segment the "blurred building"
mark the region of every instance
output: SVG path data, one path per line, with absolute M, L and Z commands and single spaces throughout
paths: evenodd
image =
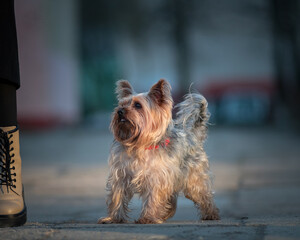
M 78 8 L 77 1 L 69 0 L 60 1 L 56 0 L 44 0 L 40 1 L 34 0 L 16 0 L 15 5 L 19 50 L 19 55 L 21 82 L 21 87 L 18 93 L 18 115 L 20 123 L 27 126 L 39 127 L 63 124 L 76 123 L 80 118 L 81 105 L 80 88 L 79 42 L 79 30 Z

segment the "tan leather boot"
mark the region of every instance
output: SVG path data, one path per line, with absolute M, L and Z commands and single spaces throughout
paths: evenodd
M 24 194 L 22 182 L 21 171 L 21 161 L 19 143 L 19 132 L 18 127 L 12 126 L 14 127 L 0 127 L 0 227 L 10 227 L 23 225 L 26 221 L 26 207 L 24 199 Z

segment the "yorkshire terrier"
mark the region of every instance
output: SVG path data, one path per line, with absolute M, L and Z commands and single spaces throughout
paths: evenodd
M 173 216 L 176 210 L 178 193 L 183 192 L 186 198 L 192 200 L 202 216 L 202 220 L 219 220 L 219 212 L 214 203 L 210 177 L 208 160 L 203 148 L 203 143 L 206 138 L 207 123 L 209 118 L 206 99 L 202 95 L 193 93 L 186 95 L 185 100 L 176 106 L 178 110 L 175 120 L 172 120 L 172 113 L 173 103 L 170 84 L 162 78 L 146 93 L 136 94 L 128 81 L 122 80 L 118 81 L 116 89 L 118 104 L 114 111 L 110 127 L 115 139 L 112 145 L 109 161 L 110 171 L 107 183 L 107 189 L 109 193 L 107 199 L 108 217 L 98 219 L 98 223 L 126 223 L 129 211 L 128 204 L 135 193 L 139 194 L 143 202 L 141 215 L 135 223 L 144 224 L 162 223 Z

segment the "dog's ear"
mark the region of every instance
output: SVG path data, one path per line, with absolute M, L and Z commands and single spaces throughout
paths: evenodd
M 126 80 L 120 80 L 116 82 L 116 89 L 115 91 L 117 95 L 117 98 L 119 101 L 124 98 L 129 96 L 133 95 L 134 92 L 132 87 L 128 81 Z
M 168 103 L 172 102 L 171 91 L 171 87 L 169 83 L 164 79 L 160 79 L 157 83 L 152 86 L 148 94 L 151 100 L 158 104 L 160 106 L 164 105 L 165 104 L 170 104 Z

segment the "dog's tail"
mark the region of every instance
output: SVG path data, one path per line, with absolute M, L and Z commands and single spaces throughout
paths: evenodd
M 206 100 L 202 95 L 195 93 L 190 93 L 185 96 L 185 100 L 174 107 L 179 109 L 178 110 L 175 121 L 175 126 L 179 128 L 183 128 L 184 130 L 197 135 L 203 140 L 206 138 L 207 125 L 210 115 L 208 111 L 208 104 Z

